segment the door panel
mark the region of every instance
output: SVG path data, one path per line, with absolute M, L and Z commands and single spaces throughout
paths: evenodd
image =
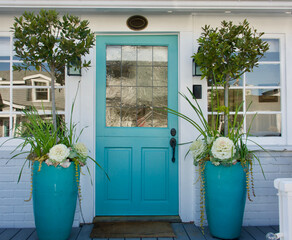
M 96 124 L 96 158 L 108 173 L 110 180 L 107 179 L 105 175 L 100 169 L 96 169 L 96 215 L 178 215 L 178 161 L 172 162 L 172 150 L 169 143 L 171 138 L 170 131 L 171 127 L 177 129 L 177 117 L 164 111 L 162 107 L 169 107 L 177 110 L 177 36 L 173 35 L 166 36 L 97 36 L 97 76 L 96 103 L 97 107 Z

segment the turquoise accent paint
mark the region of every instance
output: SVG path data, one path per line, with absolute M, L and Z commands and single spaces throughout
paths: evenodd
M 69 238 L 71 231 L 75 213 L 78 189 L 76 184 L 75 167 L 72 163 L 68 168 L 49 166 L 47 164 L 43 163 L 39 172 L 39 162 L 35 161 L 33 168 L 33 205 L 36 229 L 39 240 L 66 240 Z
M 164 128 L 142 127 L 106 127 L 105 119 L 106 103 L 106 45 L 168 46 L 168 107 L 177 110 L 178 98 L 178 36 L 172 35 L 120 36 L 107 36 L 96 36 L 96 65 L 97 77 L 96 84 L 96 158 L 108 174 L 110 179 L 109 181 L 104 173 L 96 167 L 96 215 L 178 215 L 178 148 L 176 148 L 176 160 L 174 164 L 171 160 L 172 156 L 172 151 L 169 142 L 172 137 L 169 131 L 174 127 L 178 132 L 178 122 L 176 116 L 168 114 L 168 127 Z
M 213 236 L 222 239 L 234 239 L 239 238 L 241 231 L 246 198 L 246 175 L 244 170 L 240 163 L 230 166 L 214 166 L 211 162 L 207 162 L 205 169 L 205 201 L 208 224 L 210 232 Z

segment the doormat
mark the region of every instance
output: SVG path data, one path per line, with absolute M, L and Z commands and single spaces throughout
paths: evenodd
M 90 235 L 90 238 L 151 238 L 166 237 L 171 238 L 176 237 L 173 231 L 171 224 L 167 222 L 99 222 L 94 224 L 94 226 Z

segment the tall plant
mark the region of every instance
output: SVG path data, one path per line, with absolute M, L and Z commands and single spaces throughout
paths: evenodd
M 51 91 L 52 113 L 54 129 L 57 130 L 57 125 L 55 99 L 55 82 L 58 78 L 60 74 L 60 70 L 64 69 L 65 65 L 78 65 L 81 67 L 89 67 L 92 62 L 84 60 L 80 58 L 89 53 L 90 48 L 94 45 L 94 33 L 88 28 L 89 22 L 86 20 L 81 20 L 78 16 L 66 15 L 61 16 L 54 10 L 41 10 L 38 14 L 31 12 L 25 12 L 21 17 L 16 17 L 12 29 L 14 33 L 14 50 L 17 56 L 22 62 L 21 64 L 13 66 L 14 70 L 30 70 L 32 66 L 38 71 L 41 69 L 47 72 L 51 78 Z
M 198 40 L 199 48 L 198 52 L 192 56 L 200 67 L 202 74 L 202 79 L 206 78 L 214 85 L 219 85 L 224 86 L 224 107 L 220 109 L 224 112 L 224 135 L 228 136 L 228 114 L 229 110 L 228 105 L 228 96 L 229 84 L 231 80 L 235 80 L 241 77 L 246 72 L 250 72 L 253 68 L 258 66 L 259 59 L 263 57 L 265 52 L 269 49 L 268 43 L 261 39 L 264 33 L 250 27 L 248 21 L 244 20 L 243 22 L 235 26 L 232 21 L 221 21 L 221 28 L 212 28 L 208 25 L 202 28 L 203 32 Z

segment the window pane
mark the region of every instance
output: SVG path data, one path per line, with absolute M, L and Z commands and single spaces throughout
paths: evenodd
M 127 108 L 121 108 L 121 113 L 122 121 L 121 123 L 123 127 L 136 127 L 137 125 L 137 109 L 135 108 L 131 108 L 125 107 Z
M 239 77 L 241 78 L 236 79 L 232 79 L 229 81 L 229 85 L 232 87 L 244 86 L 243 85 L 243 76 Z M 210 87 L 215 84 L 213 82 L 212 80 L 208 80 L 207 85 L 208 83 L 209 88 Z M 220 86 L 223 87 L 223 86 L 224 85 Z
M 138 46 L 138 59 L 137 63 L 139 66 L 143 66 L 152 65 L 152 46 Z
M 281 136 L 281 114 L 259 114 L 255 115 L 247 115 L 246 118 L 247 130 L 252 122 L 250 133 L 251 134 L 249 135 L 262 137 L 263 136 Z
M 137 85 L 140 86 L 152 86 L 152 66 L 148 67 L 138 67 L 137 70 Z
M 168 126 L 167 117 L 168 113 L 162 109 L 160 108 L 154 108 L 153 111 L 153 127 L 159 127 L 164 128 Z
M 0 63 L 0 86 L 9 85 L 10 85 L 10 64 L 8 63 Z
M 144 108 L 138 108 L 137 113 L 137 126 L 140 127 L 152 127 L 153 122 L 152 119 L 153 115 L 152 108 L 148 107 Z
M 9 112 L 10 110 L 10 90 L 9 88 L 1 89 L 0 87 L 0 111 L 3 112 Z
M 168 76 L 168 68 L 166 67 L 153 67 L 153 85 L 156 86 L 167 86 Z
M 121 67 L 120 62 L 118 63 L 112 63 L 108 62 L 106 68 L 107 66 L 106 79 L 107 86 L 120 86 L 121 84 Z
M 279 39 L 263 39 L 263 40 L 268 42 L 269 46 L 269 50 L 266 52 L 264 56 L 260 61 L 280 61 L 280 52 L 279 43 Z
M 246 92 L 246 107 L 250 106 L 249 107 L 248 111 L 281 111 L 280 90 L 281 89 L 247 89 Z
M 9 137 L 9 132 L 10 128 L 9 121 L 9 116 L 4 116 L 0 115 L 0 137 Z
M 246 85 L 249 86 L 280 86 L 280 64 L 261 64 L 263 65 L 259 65 L 259 67 L 254 68 L 253 72 L 247 73 L 246 74 Z
M 153 90 L 153 106 L 156 107 L 167 107 L 168 105 L 168 100 L 167 87 L 154 87 Z
M 213 95 L 211 89 L 209 89 L 208 92 L 208 111 L 211 112 L 212 112 L 212 100 L 213 102 L 213 112 L 217 112 L 218 105 L 217 100 L 218 97 L 219 105 L 219 106 L 223 106 L 224 104 L 224 90 L 222 89 L 218 89 L 217 92 L 214 88 L 213 91 Z M 241 106 L 240 110 L 238 111 L 242 111 L 243 96 L 243 90 L 241 89 L 229 89 L 229 109 L 230 111 L 234 111 Z
M 20 132 L 25 134 L 25 129 L 22 123 L 26 122 L 28 121 L 26 117 L 25 116 L 21 114 L 16 114 L 18 115 L 14 115 L 13 120 L 14 123 L 15 121 L 17 128 L 18 126 L 18 129 L 15 133 L 15 129 L 13 129 L 13 135 L 20 136 L 20 135 L 16 133 L 20 133 Z M 42 114 L 40 111 L 39 113 L 40 115 L 43 120 L 51 122 L 52 120 L 52 115 Z M 63 121 L 65 120 L 65 116 L 61 114 L 59 115 L 57 115 L 57 125 L 61 120 Z
M 124 106 L 135 107 L 136 105 L 136 88 L 134 87 L 122 87 L 122 97 L 121 102 L 122 106 Z
M 137 57 L 137 47 L 135 46 L 122 46 L 122 53 L 121 57 L 123 65 L 125 64 L 128 65 L 136 65 Z
M 148 107 L 152 106 L 152 94 L 153 89 L 150 87 L 138 87 L 137 90 L 137 105 L 140 106 Z
M 9 60 L 10 58 L 10 37 L 0 37 L 0 60 Z
M 217 116 L 215 113 L 212 117 L 212 115 L 208 115 L 208 122 L 209 126 L 212 126 L 214 130 L 217 126 L 217 130 L 222 134 L 224 133 L 224 116 L 225 115 L 221 114 L 217 117 Z M 236 114 L 236 119 L 235 119 L 235 115 L 229 115 L 229 123 L 230 128 L 233 128 L 234 125 L 235 132 L 238 128 L 240 128 L 240 132 L 243 132 L 243 116 L 242 114 L 238 114 L 237 116 Z M 235 126 L 234 124 L 234 120 L 237 120 L 236 121 Z M 213 117 L 213 122 L 212 120 Z
M 107 46 L 106 51 L 106 58 L 107 62 L 116 61 L 121 61 L 121 46 Z
M 131 65 L 123 64 L 121 76 L 122 82 L 122 86 L 136 86 L 136 67 L 135 65 Z
M 168 62 L 168 48 L 166 47 L 162 47 L 156 46 L 154 47 L 153 48 L 153 65 L 158 66 L 167 66 Z
M 120 108 L 112 107 L 107 107 L 106 110 L 106 126 L 111 127 L 120 127 L 121 123 L 121 110 Z
M 106 106 L 120 106 L 121 102 L 121 87 L 107 87 L 106 90 Z
M 63 89 L 55 89 L 56 105 L 56 110 L 59 111 L 65 111 L 65 89 L 61 88 Z

